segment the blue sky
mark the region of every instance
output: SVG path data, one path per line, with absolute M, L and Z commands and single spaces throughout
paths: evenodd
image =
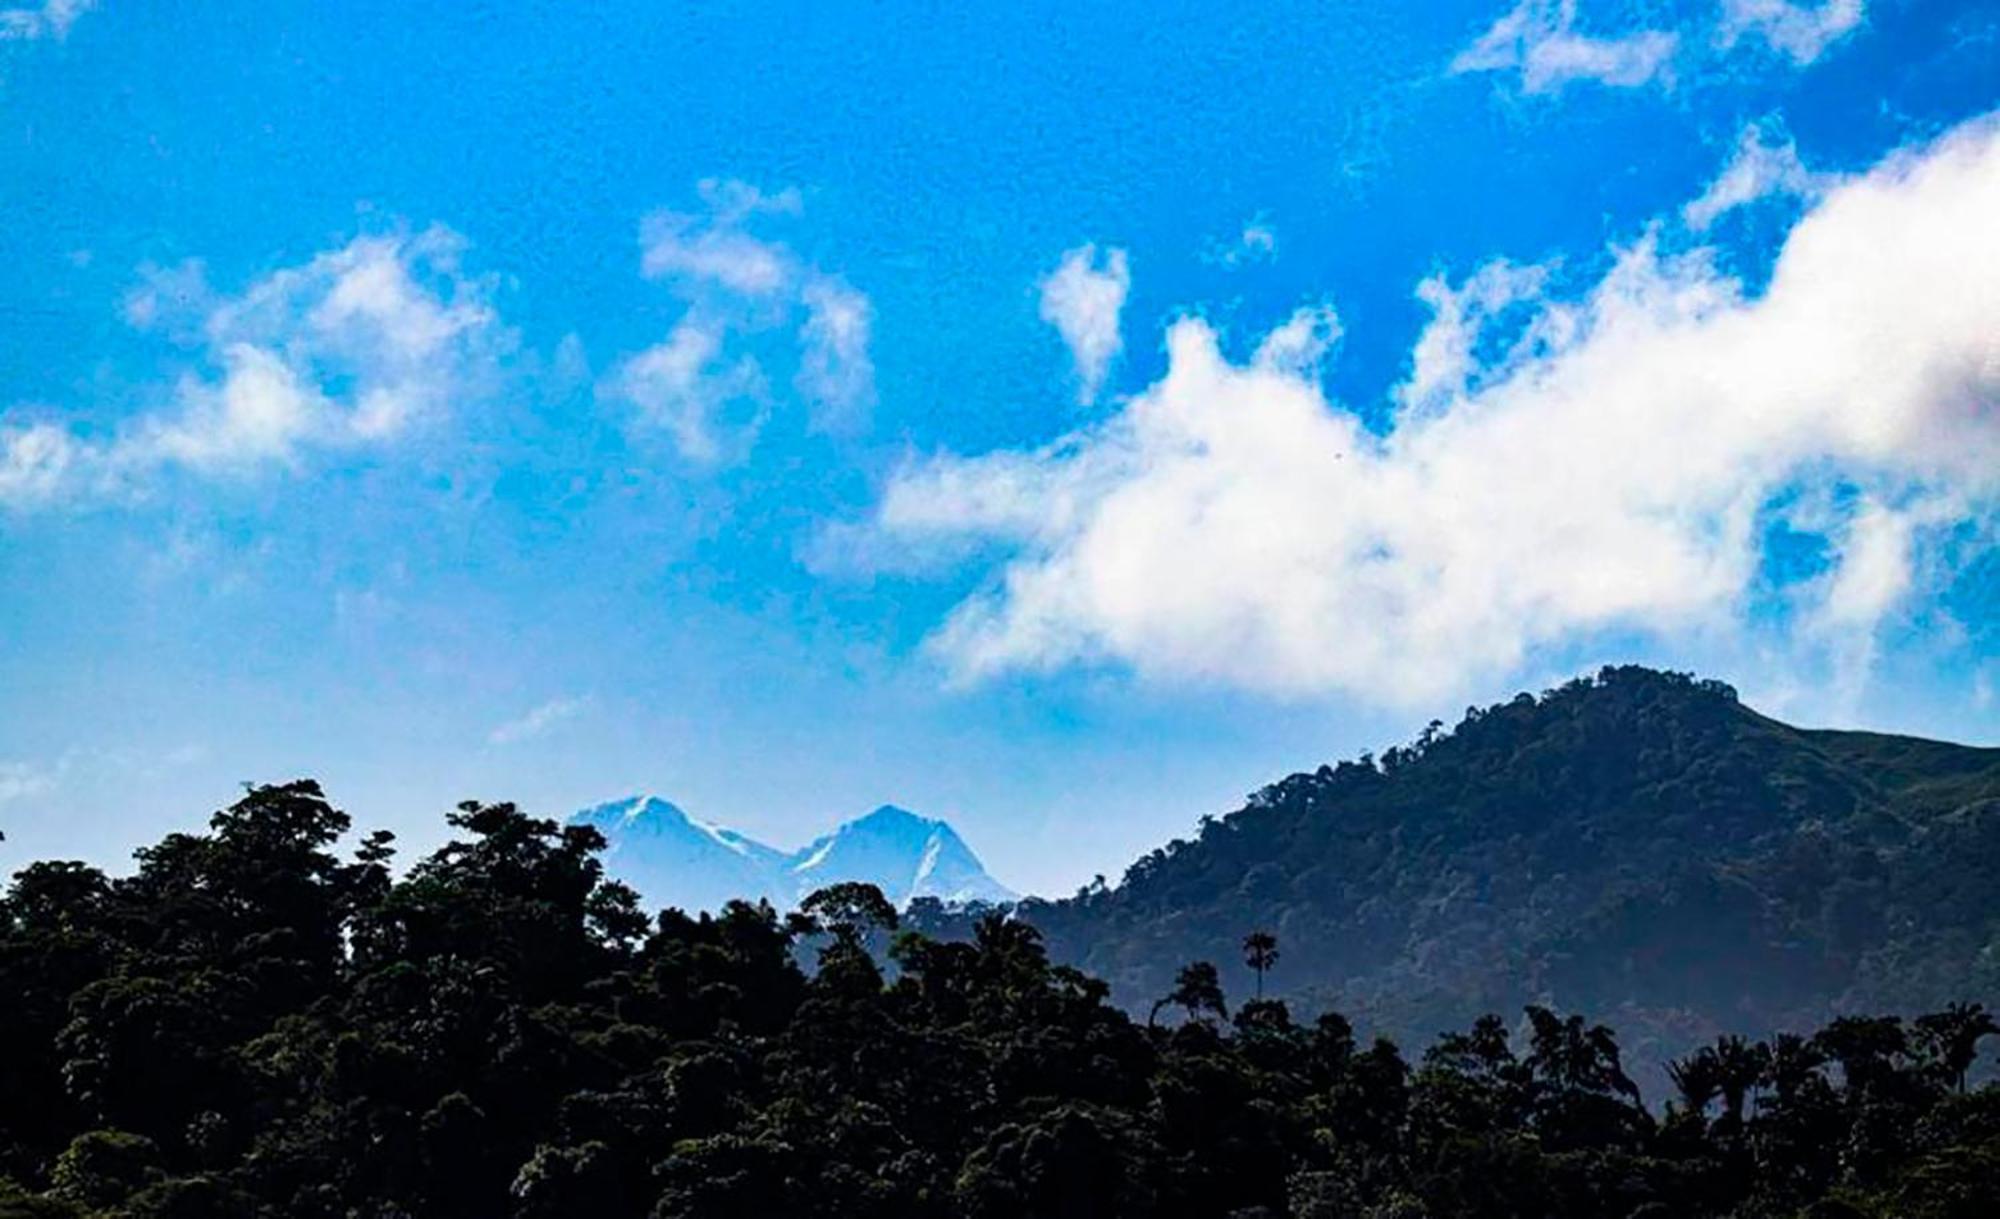
M 1989 5 L 1880 0 L 1284 6 L 1013 6 L 1003 15 L 906 6 L 147 6 L 57 0 L 0 13 L 0 779 L 0 866 L 58 854 L 106 863 L 229 800 L 240 782 L 314 774 L 360 819 L 427 847 L 458 798 L 509 798 L 551 814 L 640 789 L 787 846 L 886 800 L 951 818 L 1006 883 L 1062 893 L 1290 771 L 1406 738 L 1426 721 L 1615 659 L 1699 669 L 1789 719 L 1999 740 L 2000 248 L 2000 20 Z

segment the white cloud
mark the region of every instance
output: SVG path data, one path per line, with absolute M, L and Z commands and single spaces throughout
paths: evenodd
M 1724 213 L 1765 198 L 1776 196 L 1812 197 L 1824 187 L 1825 181 L 1804 166 L 1792 141 L 1777 142 L 1767 139 L 1766 132 L 1755 126 L 1747 126 L 1742 132 L 1730 161 L 1700 197 L 1683 207 L 1682 219 L 1692 230 L 1706 230 Z
M 382 444 L 448 411 L 456 399 L 478 392 L 505 337 L 488 299 L 489 285 L 459 273 L 460 238 L 437 227 L 415 235 L 364 236 L 302 264 L 273 272 L 234 298 L 211 293 L 197 263 L 170 271 L 147 270 L 124 306 L 127 320 L 197 347 L 211 371 L 186 373 L 172 388 L 163 407 L 140 413 L 102 440 L 43 421 L 0 425 L 0 504 L 22 506 L 76 494 L 102 494 L 127 488 L 166 466 L 210 474 L 246 471 L 264 465 L 295 466 L 309 450 Z
M 1863 0 L 1822 0 L 1818 4 L 1796 3 L 1789 0 L 1723 0 L 1723 15 L 1717 31 L 1717 42 L 1727 50 L 1746 36 L 1757 36 L 1801 66 L 1815 61 L 1827 47 L 1858 26 L 1866 15 Z
M 1323 363 L 1343 334 L 1343 328 L 1332 304 L 1301 306 L 1282 324 L 1265 335 L 1252 358 L 1254 367 L 1310 378 L 1317 375 Z
M 1500 259 L 1487 264 L 1455 288 L 1441 272 L 1419 283 L 1416 295 L 1432 309 L 1432 316 L 1413 348 L 1410 377 L 1395 393 L 1405 412 L 1446 405 L 1460 398 L 1483 370 L 1474 358 L 1474 347 L 1488 326 L 1513 307 L 1530 303 L 1543 307 L 1529 338 L 1547 336 L 1559 343 L 1573 323 L 1570 312 L 1545 305 L 1541 295 L 1550 269 L 1543 266 L 1521 266 Z
M 1799 488 L 1839 485 L 1861 493 L 1826 497 L 1833 572 L 1787 591 L 1805 599 L 1788 622 L 1823 622 L 1859 639 L 1915 594 L 1952 525 L 1991 519 L 2000 499 L 2000 227 L 2000 124 L 1988 118 L 1831 188 L 1791 230 L 1763 295 L 1751 298 L 1702 251 L 1671 257 L 1643 239 L 1580 299 L 1552 300 L 1531 272 L 1501 264 L 1456 286 L 1435 280 L 1427 292 L 1446 334 L 1426 333 L 1405 398 L 1425 401 L 1377 434 L 1303 375 L 1269 363 L 1232 364 L 1207 323 L 1183 319 L 1167 331 L 1168 372 L 1110 418 L 1037 449 L 918 461 L 891 480 L 874 523 L 884 542 L 918 549 L 971 540 L 1007 548 L 1012 558 L 933 636 L 932 645 L 965 677 L 1110 660 L 1152 675 L 1287 692 L 1345 691 L 1418 701 L 1517 670 L 1538 651 L 1615 630 L 1691 639 L 1746 630 L 1764 561 L 1761 528 Z M 1464 341 L 1499 306 L 1530 311 L 1519 343 L 1486 362 Z
M 710 179 L 697 184 L 704 210 L 696 213 L 661 212 L 647 218 L 641 229 L 641 274 L 665 283 L 687 301 L 687 311 L 661 342 L 621 360 L 600 387 L 607 397 L 634 405 L 641 423 L 663 429 L 685 459 L 713 465 L 747 453 L 772 405 L 765 364 L 777 359 L 795 364 L 792 385 L 806 406 L 813 429 L 844 432 L 864 423 L 875 402 L 874 367 L 869 351 L 874 309 L 865 295 L 796 254 L 788 246 L 749 231 L 761 218 L 795 216 L 803 209 L 797 191 L 766 193 L 744 182 Z
M 1657 81 L 1670 84 L 1671 61 L 1679 45 L 1676 33 L 1647 29 L 1611 39 L 1579 33 L 1575 28 L 1576 0 L 1523 0 L 1452 61 L 1451 70 L 1456 73 L 1480 71 L 1519 71 L 1522 91 L 1531 94 L 1557 92 L 1572 81 L 1587 80 L 1611 87 L 1638 87 Z
M 513 744 L 543 736 L 550 730 L 588 710 L 591 700 L 586 697 L 558 697 L 538 705 L 517 718 L 497 726 L 489 733 L 489 743 L 497 746 Z
M 1890 508 L 1873 497 L 1866 497 L 1845 524 L 1834 567 L 1828 576 L 1819 606 L 1820 618 L 1829 625 L 1845 627 L 1870 627 L 1904 598 L 1911 588 L 1915 514 Z
M 1978 508 L 1952 493 L 1931 492 L 1892 504 L 1873 494 L 1865 495 L 1831 527 L 1834 567 L 1800 591 L 1806 601 L 1803 631 L 1826 654 L 1831 666 L 1831 691 L 1838 705 L 1857 706 L 1877 655 L 1880 624 L 1908 603 L 1919 585 L 1921 553 L 1926 532 L 1953 526 Z
M 77 19 L 95 7 L 96 0 L 45 0 L 41 5 L 0 9 L 0 41 L 30 41 L 45 37 L 62 40 Z
M 52 500 L 64 487 L 78 458 L 80 445 L 67 430 L 49 423 L 30 423 L 18 425 L 0 425 L 0 505 L 29 506 Z
M 767 395 L 766 380 L 758 363 L 748 355 L 723 358 L 725 331 L 720 321 L 689 312 L 663 341 L 621 362 L 606 384 L 607 392 L 637 407 L 646 424 L 666 430 L 683 456 L 706 465 L 722 459 L 726 443 L 747 443 L 761 418 Z M 733 418 L 729 413 L 732 407 L 739 408 Z
M 642 227 L 642 272 L 649 277 L 712 282 L 730 291 L 749 296 L 767 296 L 787 289 L 797 274 L 792 255 L 784 246 L 758 239 L 744 230 L 744 224 L 759 214 L 796 215 L 802 205 L 795 190 L 768 195 L 741 181 L 708 179 L 696 184 L 707 211 L 693 214 L 662 211 L 647 218 Z
M 152 420 L 135 435 L 136 444 L 121 450 L 131 459 L 163 459 L 195 467 L 245 466 L 262 461 L 291 462 L 299 445 L 321 424 L 339 411 L 279 355 L 248 343 L 234 343 L 221 352 L 225 375 L 217 384 L 190 377 L 180 388 L 182 410 L 171 418 Z
M 1066 251 L 1056 269 L 1040 280 L 1040 318 L 1056 328 L 1072 354 L 1080 384 L 1078 402 L 1085 405 L 1095 401 L 1112 361 L 1123 347 L 1119 319 L 1131 285 L 1126 251 L 1116 248 L 1106 250 L 1101 265 L 1095 244 L 1088 244 Z
M 868 351 L 874 314 L 868 298 L 837 279 L 816 275 L 809 279 L 800 293 L 806 316 L 800 331 L 801 359 L 795 386 L 815 408 L 816 424 L 835 431 L 866 415 L 874 401 L 874 367 Z

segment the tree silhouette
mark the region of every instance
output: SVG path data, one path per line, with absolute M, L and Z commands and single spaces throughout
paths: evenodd
M 1159 1009 L 1164 1006 L 1180 1006 L 1186 1013 L 1190 1023 L 1226 1018 L 1226 1003 L 1216 967 L 1211 962 L 1197 961 L 1184 965 L 1177 973 L 1174 988 L 1152 1006 L 1152 1016 L 1156 1017 Z
M 1261 1000 L 1264 992 L 1264 977 L 1266 972 L 1274 966 L 1279 957 L 1278 941 L 1274 935 L 1258 929 L 1246 935 L 1242 942 L 1245 964 L 1254 971 L 1256 978 L 1256 997 Z
M 1717 1039 L 1711 1050 L 1715 1079 L 1724 1103 L 1724 1117 L 1732 1129 L 1740 1129 L 1744 1120 L 1746 1099 L 1765 1076 L 1769 1057 L 1768 1047 L 1760 1043 L 1751 1043 L 1739 1035 L 1729 1035 Z
M 1667 1073 L 1678 1094 L 1679 1103 L 1683 1112 L 1704 1118 L 1708 1108 L 1722 1092 L 1719 1065 L 1713 1047 L 1703 1047 L 1694 1053 L 1668 1063 Z
M 1977 1055 L 1977 1042 L 1985 1036 L 2000 1033 L 2000 1026 L 1982 1004 L 1954 1002 L 1942 1011 L 1918 1017 L 1913 1025 L 1946 1083 L 1959 1093 L 1965 1092 L 1968 1071 Z
M 814 891 L 801 903 L 800 913 L 838 938 L 858 943 L 864 942 L 876 932 L 897 930 L 900 919 L 895 907 L 875 885 L 859 882 L 842 882 Z

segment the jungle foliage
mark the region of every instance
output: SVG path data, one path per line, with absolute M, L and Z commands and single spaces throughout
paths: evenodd
M 1277 999 L 1233 1003 L 1214 961 L 1184 961 L 1160 990 L 1150 1023 L 1111 1003 L 1104 982 L 1052 960 L 1032 923 L 989 913 L 956 942 L 910 933 L 880 893 L 861 885 L 825 889 L 792 916 L 737 903 L 718 916 L 644 915 L 630 892 L 601 875 L 596 831 L 529 817 L 510 805 L 463 804 L 450 819 L 454 840 L 396 876 L 386 834 L 343 850 L 350 823 L 311 782 L 253 789 L 198 834 L 176 834 L 141 852 L 135 874 L 118 880 L 76 863 L 41 863 L 18 873 L 0 908 L 0 1217 L 146 1216 L 401 1219 L 637 1219 L 999 1219 L 1677 1216 L 1987 1216 L 2000 1196 L 2000 1089 L 1967 1086 L 1991 1020 L 1976 1006 L 1943 1007 L 1919 1020 L 1847 1017 L 1810 1036 L 1717 1040 L 1675 1064 L 1675 1095 L 1657 1110 L 1642 1104 L 1609 1029 L 1535 1005 L 1512 1021 L 1487 1016 L 1411 1055 L 1329 1013 L 1302 1023 Z M 1312 946 L 1245 924 L 1224 962 L 1276 983 Z

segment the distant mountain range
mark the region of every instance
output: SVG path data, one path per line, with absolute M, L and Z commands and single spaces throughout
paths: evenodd
M 774 848 L 733 830 L 691 817 L 675 804 L 654 796 L 635 796 L 591 807 L 574 815 L 570 823 L 595 826 L 610 843 L 603 857 L 608 873 L 635 888 L 649 905 L 714 911 L 731 899 L 767 900 L 780 910 L 790 909 L 815 890 L 838 882 L 861 881 L 875 885 L 900 906 L 925 896 L 949 903 L 1013 901 L 1018 895 L 993 879 L 951 825 L 886 804 L 791 853 Z

